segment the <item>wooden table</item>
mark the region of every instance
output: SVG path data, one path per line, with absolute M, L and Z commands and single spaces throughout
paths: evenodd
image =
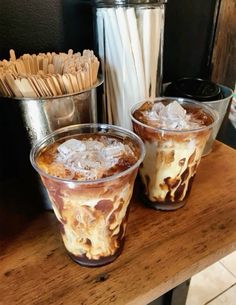
M 57 223 L 53 213 L 49 212 L 42 213 L 20 225 L 13 233 L 6 232 L 5 238 L 1 241 L 0 264 L 0 305 L 25 304 L 56 304 L 80 305 L 121 304 L 147 304 L 193 275 L 236 249 L 236 151 L 216 141 L 214 152 L 202 159 L 190 197 L 185 207 L 175 211 L 169 212 L 156 211 L 145 207 L 136 197 L 132 200 L 125 245 L 123 252 L 117 260 L 109 265 L 98 268 L 85 268 L 74 263 L 66 254 L 58 232 Z

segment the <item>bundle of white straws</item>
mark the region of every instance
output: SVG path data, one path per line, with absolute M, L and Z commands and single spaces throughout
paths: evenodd
M 97 8 L 97 29 L 99 52 L 103 72 L 105 80 L 105 102 L 108 122 L 116 124 L 127 128 L 131 127 L 129 115 L 129 111 L 132 106 L 139 101 L 149 98 L 154 99 L 157 93 L 158 85 L 159 80 L 157 78 L 160 74 L 158 62 L 161 49 L 164 18 L 163 8 L 154 6 L 150 7 L 145 7 L 138 8 L 131 7 L 101 8 Z

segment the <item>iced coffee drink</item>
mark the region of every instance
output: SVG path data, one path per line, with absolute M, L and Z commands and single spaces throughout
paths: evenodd
M 208 107 L 196 102 L 181 99 L 163 98 L 159 98 L 154 102 L 148 101 L 140 103 L 133 108 L 131 117 L 135 133 L 139 135 L 145 144 L 146 154 L 143 162 L 140 167 L 139 173 L 143 184 L 146 202 L 152 207 L 158 209 L 169 210 L 176 209 L 184 205 L 188 196 L 204 147 L 213 127 L 217 120 L 217 114 Z
M 76 125 L 58 130 L 44 139 L 34 147 L 31 153 L 31 161 L 34 167 L 39 173 L 50 197 L 55 214 L 61 224 L 61 233 L 66 248 L 69 254 L 76 262 L 86 266 L 99 266 L 112 262 L 121 252 L 124 241 L 125 230 L 127 224 L 129 205 L 138 168 L 144 157 L 144 146 L 141 140 L 133 133 L 115 126 L 92 124 Z

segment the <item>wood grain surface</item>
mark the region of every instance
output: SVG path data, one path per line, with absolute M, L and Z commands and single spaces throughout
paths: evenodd
M 234 89 L 236 80 L 236 28 L 235 24 L 236 4 L 236 0 L 221 0 L 220 3 L 216 32 L 212 58 L 212 73 L 211 77 L 212 81 L 228 86 Z
M 68 305 L 133 304 L 137 305 L 147 304 L 209 265 L 236 249 L 236 151 L 216 141 L 213 153 L 202 159 L 190 197 L 185 207 L 178 210 L 169 212 L 157 211 L 146 208 L 139 200 L 139 195 L 137 189 L 132 202 L 124 249 L 120 257 L 114 262 L 107 266 L 96 268 L 88 268 L 77 265 L 67 256 L 62 243 L 54 214 L 50 212 L 45 212 L 19 226 L 19 231 L 1 240 L 0 263 L 0 305 L 27 304 L 45 305 L 43 304 Z

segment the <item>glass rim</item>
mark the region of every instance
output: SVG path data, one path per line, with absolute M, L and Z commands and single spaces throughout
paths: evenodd
M 209 105 L 214 104 L 223 103 L 229 100 L 233 97 L 233 90 L 230 88 L 226 86 L 219 84 L 217 84 L 221 89 L 226 90 L 228 91 L 229 95 L 220 99 L 217 100 L 207 101 L 200 102 L 200 103 L 209 104 Z
M 181 134 L 195 132 L 197 132 L 209 129 L 215 126 L 219 119 L 219 115 L 216 110 L 215 110 L 209 106 L 197 101 L 185 98 L 174 97 L 162 96 L 164 97 L 159 97 L 152 99 L 147 99 L 143 101 L 137 103 L 131 107 L 130 112 L 129 114 L 132 121 L 144 127 L 152 130 L 158 132 L 174 133 Z M 201 109 L 206 109 L 210 114 L 214 120 L 211 124 L 206 126 L 202 126 L 197 128 L 185 130 L 179 130 L 163 128 L 150 126 L 146 124 L 141 122 L 135 118 L 134 118 L 133 114 L 136 109 L 137 109 L 146 102 L 151 102 L 155 103 L 157 101 L 161 101 L 163 100 L 167 100 L 181 102 L 186 102 L 186 104 L 194 104 L 200 106 Z
M 167 2 L 167 0 L 90 0 L 90 4 L 100 7 L 101 6 L 120 6 L 139 5 L 157 5 L 166 4 Z
M 145 155 L 145 147 L 143 142 L 140 137 L 133 132 L 122 127 L 109 124 L 99 123 L 86 123 L 84 124 L 77 124 L 68 126 L 58 129 L 39 140 L 37 143 L 35 143 L 30 152 L 30 161 L 33 167 L 39 175 L 40 175 L 58 182 L 62 182 L 66 184 L 70 184 L 72 183 L 78 185 L 91 185 L 103 183 L 111 181 L 126 175 L 133 170 L 139 167 L 143 160 Z M 91 128 L 99 127 L 102 129 L 113 129 L 114 131 L 118 131 L 126 135 L 131 139 L 136 140 L 140 149 L 140 155 L 137 161 L 130 167 L 123 171 L 108 177 L 92 180 L 79 180 L 67 179 L 54 176 L 46 173 L 41 169 L 37 165 L 35 161 L 35 157 L 39 151 L 46 142 L 54 137 L 63 133 L 67 131 L 72 131 L 81 128 Z
M 202 103 L 206 105 L 211 105 L 220 103 L 224 102 L 223 103 L 229 100 L 233 97 L 234 93 L 232 89 L 232 88 L 229 87 L 221 84 L 219 83 L 215 83 L 216 85 L 220 87 L 221 90 L 223 90 L 227 91 L 227 96 L 224 97 L 220 99 L 216 100 L 203 101 L 199 101 L 195 98 L 185 97 L 175 97 L 178 98 L 182 98 L 186 100 L 189 100 L 198 102 Z M 167 86 L 171 84 L 171 82 L 167 82 L 162 84 L 164 85 L 162 86 Z M 171 96 L 167 96 L 163 95 L 163 97 L 171 98 L 169 97 Z

